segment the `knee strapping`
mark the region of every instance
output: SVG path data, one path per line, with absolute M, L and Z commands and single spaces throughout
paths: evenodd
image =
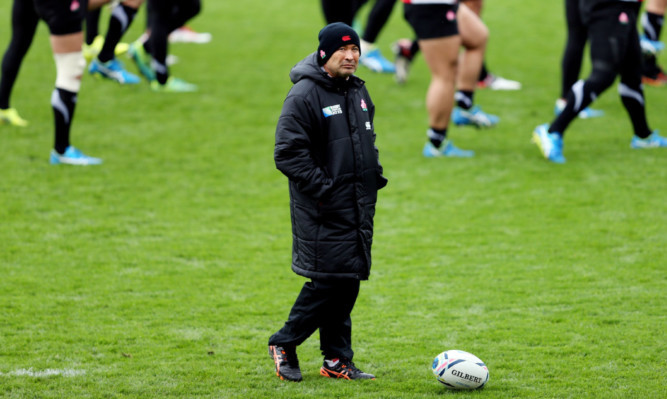
M 85 68 L 85 60 L 81 51 L 76 52 L 66 53 L 58 53 L 54 54 L 57 72 L 56 77 L 56 87 L 75 93 L 79 92 L 81 85 L 81 78 Z

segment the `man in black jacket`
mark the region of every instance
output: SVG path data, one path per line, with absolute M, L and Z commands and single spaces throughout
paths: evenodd
M 374 379 L 373 375 L 361 371 L 354 366 L 351 344 L 351 312 L 359 292 L 360 280 L 367 280 L 370 274 L 373 221 L 378 190 L 386 185 L 378 158 L 373 122 L 374 106 L 362 80 L 354 76 L 360 55 L 358 34 L 345 23 L 333 23 L 320 30 L 318 51 L 308 56 L 292 69 L 290 77 L 294 85 L 286 98 L 276 130 L 275 159 L 277 168 L 288 177 L 292 220 L 293 246 L 292 271 L 311 280 L 305 283 L 284 326 L 269 339 L 269 352 L 275 363 L 277 375 L 283 380 L 298 381 L 302 379 L 295 349 L 319 328 L 324 363 L 319 374 L 328 377 L 351 379 Z

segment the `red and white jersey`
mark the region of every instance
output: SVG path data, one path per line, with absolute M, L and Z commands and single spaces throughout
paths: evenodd
M 459 3 L 458 2 L 458 0 L 401 0 L 406 4 L 420 5 L 431 4 L 447 4 L 451 5 Z

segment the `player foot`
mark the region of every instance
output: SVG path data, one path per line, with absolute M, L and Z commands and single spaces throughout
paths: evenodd
M 212 39 L 211 33 L 200 33 L 195 31 L 191 28 L 187 26 L 183 26 L 173 31 L 169 36 L 168 40 L 172 43 L 180 42 L 183 43 L 193 43 L 202 44 L 209 43 Z
M 383 56 L 378 48 L 374 48 L 366 54 L 362 54 L 358 62 L 371 70 L 375 72 L 382 73 L 395 73 L 396 71 L 394 64 L 389 61 Z
M 492 90 L 500 90 L 509 91 L 520 90 L 522 86 L 520 82 L 511 80 L 498 76 L 492 74 L 488 74 L 484 80 L 478 82 L 478 88 L 489 88 Z
M 640 41 L 641 48 L 643 52 L 648 54 L 655 55 L 664 50 L 665 45 L 662 42 L 649 39 L 647 36 L 641 34 Z
M 150 65 L 151 61 L 151 56 L 144 50 L 143 42 L 139 39 L 129 45 L 128 52 L 128 56 L 133 60 L 141 74 L 150 81 L 155 81 L 155 74 Z
M 579 112 L 578 117 L 581 119 L 587 119 L 599 117 L 604 116 L 604 111 L 590 108 L 591 107 L 587 107 Z M 566 105 L 566 101 L 563 99 L 557 99 L 554 109 L 554 114 L 557 116 L 563 111 Z
M 102 62 L 97 59 L 94 59 L 89 66 L 89 73 L 92 75 L 98 74 L 105 78 L 113 80 L 121 84 L 129 84 L 127 85 L 137 84 L 141 81 L 139 77 L 125 70 L 121 62 L 114 58 L 107 62 Z
M 86 165 L 92 165 L 101 164 L 102 160 L 98 158 L 91 157 L 84 154 L 79 150 L 72 146 L 68 146 L 64 153 L 60 154 L 54 150 L 51 151 L 50 158 L 50 164 Z
M 439 148 L 434 146 L 430 141 L 426 143 L 424 147 L 422 152 L 423 156 L 428 158 L 443 157 L 451 157 L 468 158 L 474 156 L 474 151 L 468 150 L 464 150 L 460 149 L 453 144 L 450 140 L 445 140 Z
M 638 149 L 654 148 L 663 147 L 667 147 L 667 138 L 663 137 L 659 135 L 657 130 L 654 130 L 651 135 L 646 138 L 639 138 L 637 135 L 633 136 L 631 143 L 631 148 Z
M 6 109 L 0 109 L 0 123 L 5 124 L 21 127 L 26 127 L 28 124 L 28 122 L 20 117 L 16 109 L 12 108 Z
M 325 359 L 320 370 L 320 375 L 330 378 L 338 378 L 350 380 L 363 379 L 369 379 L 374 380 L 376 376 L 364 372 L 357 368 L 351 360 L 343 358 L 336 358 L 334 359 Z
M 536 144 L 545 158 L 550 161 L 556 163 L 565 163 L 566 160 L 562 154 L 563 144 L 562 137 L 556 133 L 549 133 L 548 130 L 549 124 L 543 124 L 538 126 L 537 126 L 533 133 L 532 141 Z
M 296 348 L 290 348 L 271 345 L 269 347 L 269 353 L 275 364 L 276 375 L 282 380 L 298 382 L 302 380 L 302 377 L 296 352 Z
M 157 80 L 151 81 L 151 90 L 158 92 L 194 92 L 198 90 L 197 85 L 189 83 L 181 79 L 173 77 L 169 77 L 166 83 L 162 86 Z
M 667 85 L 667 76 L 664 72 L 664 71 L 661 70 L 656 74 L 652 76 L 648 76 L 646 75 L 642 76 L 642 83 L 648 85 L 657 87 L 661 87 Z
M 459 107 L 455 107 L 452 113 L 452 119 L 453 123 L 459 126 L 467 125 L 468 126 L 474 126 L 479 128 L 484 127 L 493 127 L 499 122 L 499 118 L 496 115 L 488 114 L 483 111 L 477 106 L 473 107 L 473 108 L 466 110 Z
M 415 55 L 411 53 L 412 40 L 407 39 L 400 39 L 391 46 L 395 56 L 395 74 L 396 80 L 399 84 L 403 84 L 407 79 L 411 63 Z

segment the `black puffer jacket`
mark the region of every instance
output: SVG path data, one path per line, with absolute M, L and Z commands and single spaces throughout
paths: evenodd
M 316 54 L 312 54 L 291 69 L 290 77 L 294 85 L 286 98 L 276 130 L 275 159 L 277 168 L 289 178 L 293 241 L 292 269 L 299 275 L 317 279 L 340 278 L 368 279 L 371 266 L 371 248 L 373 233 L 373 221 L 378 190 L 386 185 L 378 158 L 373 124 L 374 106 L 362 80 L 352 75 L 348 80 L 332 79 L 317 65 Z

